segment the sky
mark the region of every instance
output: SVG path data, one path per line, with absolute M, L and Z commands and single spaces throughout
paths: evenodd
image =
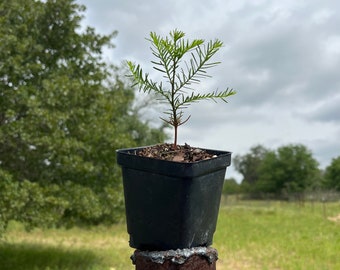
M 105 57 L 115 64 L 120 64 L 126 60 L 130 60 L 140 64 L 144 70 L 157 78 L 152 70 L 150 44 L 147 40 L 151 31 L 163 36 L 175 29 L 185 32 L 188 39 L 220 40 L 225 44 L 212 59 L 222 63 L 210 70 L 211 78 L 204 79 L 201 84 L 196 86 L 198 92 L 212 91 L 232 88 L 238 93 L 228 99 L 228 103 L 205 101 L 191 105 L 185 113 L 192 116 L 185 125 L 179 127 L 179 143 L 205 148 L 231 151 L 234 155 L 243 155 L 249 152 L 251 147 L 260 144 L 272 150 L 288 144 L 303 144 L 310 150 L 322 169 L 329 165 L 333 158 L 340 156 L 340 1 L 326 0 L 287 0 L 283 1 L 265 0 L 175 0 L 171 1 L 131 0 L 78 0 L 77 3 L 87 6 L 83 24 L 94 27 L 98 33 L 107 34 L 117 30 L 118 34 L 113 40 L 115 48 L 105 52 Z M 226 177 L 242 178 L 231 164 Z M 160 123 L 159 115 L 145 113 L 155 124 Z M 156 105 L 154 111 L 160 112 Z

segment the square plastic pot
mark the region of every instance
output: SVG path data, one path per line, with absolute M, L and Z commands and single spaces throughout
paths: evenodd
M 117 162 L 122 168 L 127 226 L 127 230 L 130 236 L 130 246 L 141 250 L 164 250 L 189 248 L 201 246 L 208 246 L 212 244 L 214 231 L 215 233 L 222 190 L 227 166 L 231 163 L 231 152 L 204 149 L 208 152 L 218 156 L 211 159 L 190 163 L 185 163 L 161 160 L 139 156 L 134 153 L 142 148 L 117 149 Z

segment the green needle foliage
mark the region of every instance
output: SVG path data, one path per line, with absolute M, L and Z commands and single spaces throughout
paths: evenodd
M 169 105 L 169 109 L 164 112 L 167 117 L 161 119 L 167 123 L 174 127 L 174 147 L 177 147 L 177 131 L 179 126 L 185 123 L 189 120 L 190 116 L 184 118 L 183 109 L 187 108 L 191 103 L 207 99 L 215 100 L 220 99 L 227 103 L 226 98 L 237 93 L 232 89 L 228 88 L 222 92 L 217 90 L 207 93 L 199 93 L 191 87 L 194 84 L 199 84 L 201 79 L 209 77 L 207 70 L 221 63 L 219 62 L 212 62 L 211 59 L 224 44 L 219 40 L 206 42 L 202 39 L 195 39 L 191 41 L 184 39 L 185 33 L 178 30 L 174 30 L 170 32 L 169 37 L 162 37 L 153 32 L 150 33 L 151 50 L 156 59 L 155 61 L 151 61 L 153 68 L 161 73 L 165 79 L 165 84 L 163 81 L 157 82 L 149 78 L 149 74 L 143 72 L 141 66 L 127 60 L 127 63 L 131 72 L 130 77 L 133 79 L 135 87 L 136 85 L 145 93 L 156 93 L 160 99 Z

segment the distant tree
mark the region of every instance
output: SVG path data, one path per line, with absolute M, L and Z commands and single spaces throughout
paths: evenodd
M 299 144 L 295 145 L 289 145 L 278 148 L 277 151 L 270 151 L 266 154 L 259 171 L 259 180 L 256 185 L 256 190 L 263 192 L 277 193 L 288 192 L 302 192 L 313 187 L 318 179 L 319 174 L 318 163 L 313 157 L 311 151 L 307 149 L 304 145 Z
M 336 158 L 333 158 L 331 163 L 330 165 L 326 167 L 325 171 L 324 180 L 324 187 L 328 189 L 334 189 L 338 191 L 340 191 L 340 156 Z
M 234 178 L 229 178 L 225 180 L 223 188 L 223 194 L 236 194 L 240 193 L 240 186 Z
M 233 161 L 236 169 L 239 173 L 243 175 L 243 179 L 242 184 L 248 183 L 250 186 L 255 184 L 258 181 L 259 177 L 259 169 L 262 162 L 265 156 L 268 151 L 266 148 L 261 145 L 258 145 L 251 148 L 249 153 L 246 154 L 242 156 L 240 155 L 236 155 Z
M 20 189 L 34 190 L 33 194 L 48 192 L 43 198 L 54 200 L 60 206 L 60 212 L 75 220 L 93 223 L 98 223 L 103 221 L 112 222 L 117 218 L 116 212 L 123 210 L 122 188 L 119 168 L 116 164 L 115 149 L 140 144 L 148 144 L 163 141 L 165 136 L 161 129 L 152 129 L 145 123 L 141 121 L 137 113 L 133 111 L 134 92 L 117 74 L 116 68 L 104 61 L 102 55 L 104 47 L 113 48 L 111 40 L 117 34 L 98 35 L 92 27 L 81 30 L 80 25 L 85 7 L 76 4 L 74 0 L 54 0 L 38 1 L 12 0 L 0 2 L 0 181 L 6 181 L 7 191 L 9 187 Z M 29 206 L 37 208 L 31 214 L 40 215 L 39 204 L 23 200 L 22 209 Z M 20 218 L 17 213 L 8 210 L 8 216 Z M 8 191 L 6 196 L 12 194 L 14 200 L 18 197 Z M 26 221 L 30 223 L 33 217 L 27 217 Z M 0 189 L 0 200 L 3 198 Z M 18 185 L 9 182 L 22 183 Z

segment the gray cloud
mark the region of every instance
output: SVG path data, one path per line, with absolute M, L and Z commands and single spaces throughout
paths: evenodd
M 231 97 L 228 104 L 207 102 L 193 105 L 187 113 L 192 115 L 190 121 L 182 128 L 179 140 L 205 147 L 220 147 L 229 149 L 236 153 L 244 153 L 252 146 L 259 143 L 269 147 L 275 147 L 288 143 L 304 143 L 310 148 L 322 164 L 326 164 L 333 157 L 340 155 L 338 139 L 340 132 L 339 126 L 340 112 L 339 108 L 340 68 L 340 2 L 329 0 L 289 0 L 285 1 L 251 0 L 230 1 L 218 0 L 156 1 L 78 0 L 87 6 L 87 10 L 85 23 L 95 27 L 100 33 L 107 33 L 118 29 L 119 35 L 114 41 L 116 48 L 108 53 L 108 57 L 117 64 L 126 59 L 137 61 L 150 71 L 150 61 L 152 56 L 149 50 L 149 44 L 145 39 L 151 30 L 164 35 L 176 27 L 187 33 L 187 38 L 221 39 L 226 46 L 215 57 L 223 62 L 211 71 L 212 79 L 205 81 L 198 87 L 209 90 L 222 89 L 227 86 L 235 88 L 238 92 L 236 96 Z M 156 114 L 155 121 L 159 121 Z
M 312 121 L 317 121 L 326 123 L 333 124 L 333 123 L 339 125 L 340 123 L 340 92 L 339 90 L 336 94 L 327 99 L 322 99 L 312 108 L 298 112 L 297 115 L 304 117 L 309 120 Z M 340 90 L 340 84 L 338 89 Z

